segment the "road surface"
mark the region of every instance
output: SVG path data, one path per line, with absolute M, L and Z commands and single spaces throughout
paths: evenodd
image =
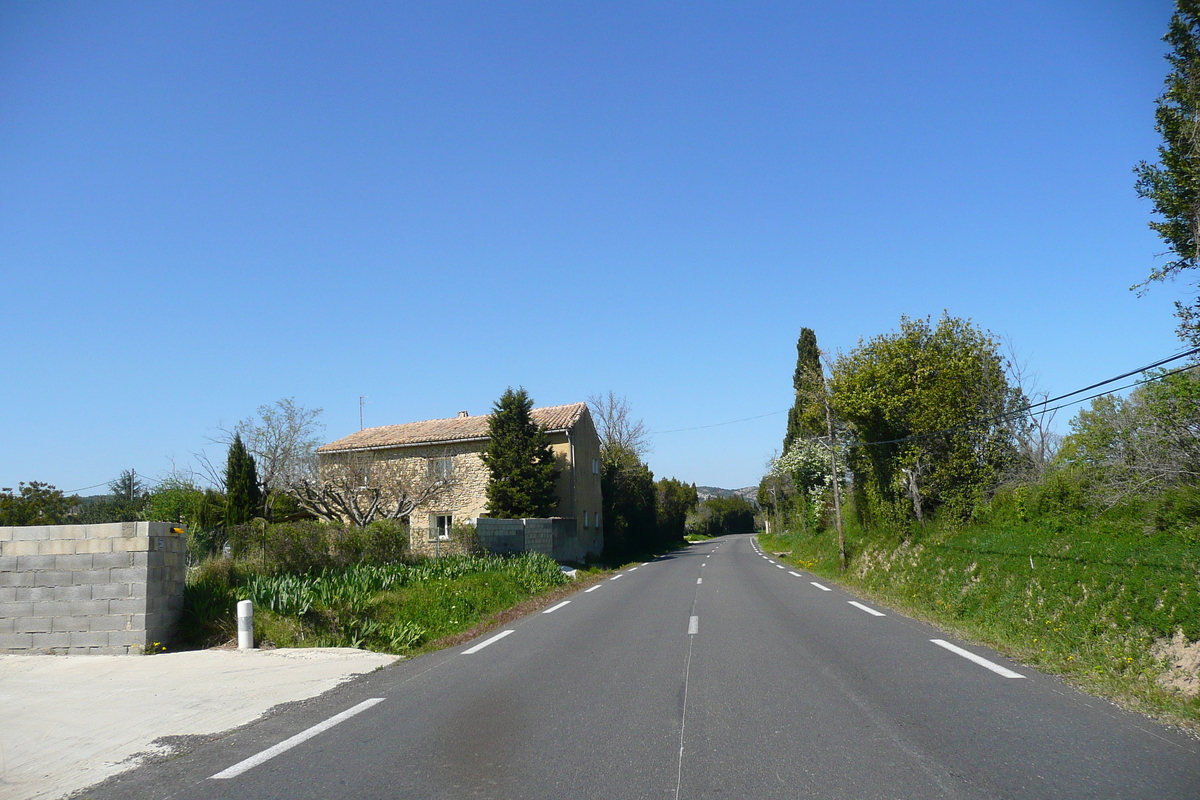
M 138 768 L 85 794 L 91 798 L 280 798 L 606 798 L 714 798 L 905 798 L 1200 798 L 1200 742 L 1084 695 L 1051 678 L 835 588 L 762 554 L 750 535 L 712 540 L 629 570 L 466 645 L 400 663 L 166 761 Z

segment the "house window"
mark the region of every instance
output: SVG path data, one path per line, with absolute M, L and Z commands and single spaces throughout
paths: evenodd
M 583 516 L 583 526 L 585 529 L 589 527 L 589 512 L 585 509 Z
M 599 510 L 595 514 L 595 520 L 594 520 L 596 529 L 601 527 L 601 519 Z
M 600 470 L 599 465 L 600 464 L 599 459 L 592 458 L 592 473 L 597 475 L 600 474 Z
M 453 518 L 451 514 L 447 513 L 445 514 L 431 515 L 433 524 L 430 527 L 430 540 L 449 540 L 453 524 Z
M 454 470 L 454 462 L 452 457 L 443 457 L 439 458 L 431 458 L 427 459 L 428 471 L 429 476 L 434 479 L 443 480 L 450 478 L 453 474 Z

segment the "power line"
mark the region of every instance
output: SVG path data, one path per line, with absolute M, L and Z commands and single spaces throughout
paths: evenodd
M 898 443 L 954 431 L 966 427 L 972 427 L 997 421 L 1001 421 L 1030 412 L 1036 408 L 1054 403 L 1123 379 L 1164 365 L 1192 355 L 1200 354 L 1200 347 L 1195 347 L 1110 378 L 1058 396 L 1027 405 L 1021 408 L 991 419 L 931 432 L 890 440 L 857 444 L 852 446 L 867 446 Z M 692 431 L 739 423 L 787 413 L 790 408 L 739 419 L 685 428 L 649 432 L 650 435 Z M 1189 366 L 1144 381 L 1140 381 L 1050 409 L 1044 407 L 1040 413 L 1048 413 L 1107 394 L 1136 386 L 1193 368 Z
M 102 483 L 73 490 L 63 493 L 66 495 L 73 495 L 86 490 L 103 486 L 107 486 L 112 481 L 108 481 Z
M 1138 371 L 1134 371 L 1100 383 L 1045 401 L 1037 403 L 987 419 L 964 423 L 960 425 L 894 439 L 868 442 L 856 442 L 848 443 L 848 447 L 865 447 L 899 443 L 918 440 L 1006 421 L 1026 414 L 1031 409 L 1046 403 L 1063 399 L 1131 375 Z M 1045 408 L 1040 413 L 1048 413 L 1130 388 L 1150 383 L 1183 372 L 1196 368 L 1200 365 L 1188 365 L 1165 373 L 1119 387 L 1061 404 L 1053 408 Z M 1173 357 L 1155 364 L 1160 365 L 1179 358 Z
M 713 422 L 712 425 L 698 425 L 693 428 L 675 428 L 670 431 L 649 431 L 650 436 L 656 433 L 681 433 L 685 431 L 700 431 L 704 428 L 718 428 L 724 425 L 733 425 L 738 422 L 748 422 L 751 420 L 761 420 L 765 416 L 777 416 L 781 414 L 787 414 L 788 408 L 781 411 L 770 411 L 766 414 L 762 414 L 755 416 L 747 416 L 739 420 L 731 420 L 727 422 Z

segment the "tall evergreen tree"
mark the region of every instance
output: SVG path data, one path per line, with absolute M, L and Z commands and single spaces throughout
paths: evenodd
M 1184 271 L 1200 268 L 1200 0 L 1177 0 L 1176 10 L 1164 39 L 1173 49 L 1165 56 L 1171 68 L 1165 81 L 1165 91 L 1157 100 L 1155 128 L 1164 141 L 1158 148 L 1160 163 L 1151 165 L 1143 161 L 1135 167 L 1137 194 L 1153 202 L 1153 213 L 1160 215 L 1162 220 L 1151 221 L 1150 226 L 1168 246 L 1172 260 L 1151 272 L 1145 283 L 1133 288 L 1143 289 L 1151 282 L 1172 278 Z M 1200 298 L 1188 305 L 1176 302 L 1180 338 L 1200 346 Z
M 533 402 L 523 387 L 514 392 L 510 386 L 496 403 L 488 425 L 489 440 L 481 451 L 481 458 L 491 473 L 486 490 L 489 516 L 512 519 L 548 517 L 558 504 L 555 485 L 559 471 L 555 466 L 555 460 L 544 430 L 534 423 L 531 414 Z
M 802 328 L 797 344 L 798 359 L 793 379 L 795 394 L 794 404 L 788 414 L 787 428 L 783 444 L 783 452 L 786 453 L 794 441 L 801 438 L 824 435 L 826 431 L 823 409 L 819 399 L 824 390 L 823 386 L 820 353 L 814 331 L 808 328 Z
M 260 512 L 262 500 L 254 459 L 245 446 L 239 434 L 235 434 L 234 439 L 229 448 L 225 473 L 226 492 L 225 523 L 229 526 L 239 525 L 250 521 Z

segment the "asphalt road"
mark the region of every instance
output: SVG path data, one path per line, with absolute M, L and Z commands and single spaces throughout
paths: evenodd
M 92 798 L 414 798 L 905 798 L 1200 798 L 1200 743 L 980 648 L 954 641 L 936 629 L 860 600 L 758 553 L 751 536 L 710 541 L 630 570 L 467 645 L 399 663 L 228 735 L 192 745 L 184 756 L 138 768 L 83 795 Z

